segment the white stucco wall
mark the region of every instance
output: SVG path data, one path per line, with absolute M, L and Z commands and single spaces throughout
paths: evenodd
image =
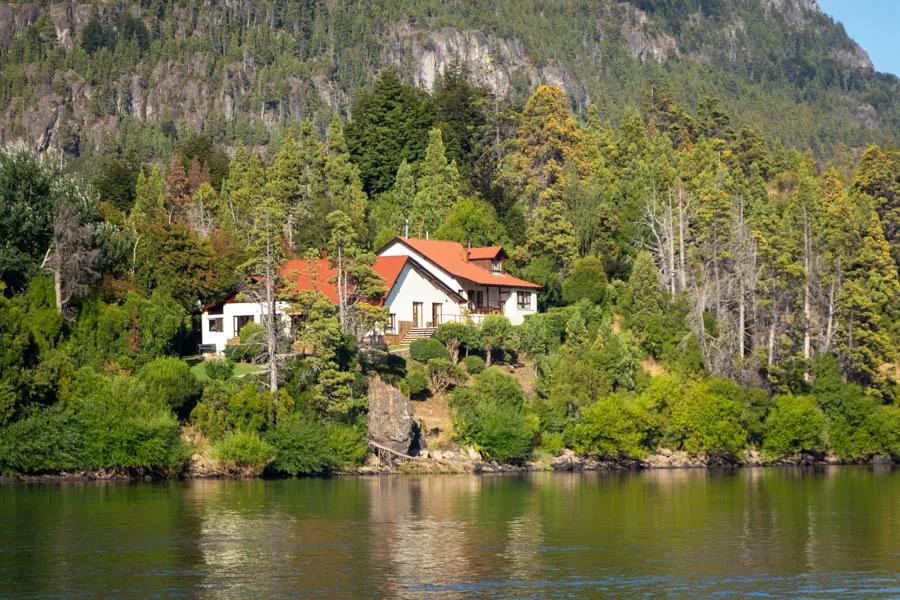
M 395 284 L 387 298 L 385 304 L 391 314 L 395 314 L 395 321 L 398 328 L 401 321 L 412 321 L 414 302 L 422 302 L 422 326 L 426 326 L 432 319 L 432 304 L 437 303 L 441 304 L 442 322 L 447 322 L 453 320 L 459 320 L 461 313 L 460 305 L 442 289 L 421 275 L 409 262 L 404 266 Z

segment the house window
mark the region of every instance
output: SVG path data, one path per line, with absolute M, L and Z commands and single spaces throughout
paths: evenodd
M 251 315 L 240 315 L 238 316 L 234 316 L 234 334 L 239 335 L 242 328 L 249 323 L 254 321 L 254 317 Z
M 217 305 L 212 307 L 208 309 L 208 314 L 213 315 L 222 315 L 224 311 L 224 306 L 223 304 L 219 304 Z
M 531 292 L 523 291 L 517 291 L 517 305 L 519 309 L 531 309 Z
M 494 273 L 501 273 L 502 271 L 502 261 L 495 259 L 491 261 L 491 271 Z
M 209 332 L 224 332 L 224 319 L 220 317 L 216 318 L 208 318 L 208 328 Z
M 484 295 L 483 291 L 470 290 L 468 293 L 468 296 L 470 304 L 475 307 L 484 307 Z
M 392 313 L 389 316 L 388 332 L 395 333 L 396 333 L 396 314 Z

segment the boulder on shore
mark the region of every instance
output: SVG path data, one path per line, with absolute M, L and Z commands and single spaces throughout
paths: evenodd
M 368 428 L 369 438 L 377 444 L 403 454 L 408 454 L 413 443 L 415 435 L 413 415 L 413 408 L 411 400 L 396 387 L 385 382 L 377 375 L 369 381 L 368 396 L 369 407 L 368 414 Z

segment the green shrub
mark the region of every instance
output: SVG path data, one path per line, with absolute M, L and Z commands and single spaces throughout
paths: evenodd
M 235 431 L 226 435 L 212 446 L 212 456 L 237 468 L 250 469 L 257 473 L 261 473 L 269 463 L 273 460 L 275 451 L 272 446 L 255 432 L 241 431 Z
M 228 358 L 208 358 L 204 363 L 204 369 L 210 380 L 224 381 L 230 379 L 233 375 L 235 367 L 234 361 Z
M 187 363 L 183 360 L 171 357 L 160 357 L 152 360 L 142 367 L 138 373 L 138 378 L 145 384 L 148 400 L 162 406 L 166 406 L 180 414 L 186 414 L 191 410 L 202 392 L 202 386 L 191 371 Z
M 462 368 L 452 362 L 448 359 L 440 358 L 435 358 L 428 361 L 426 368 L 426 372 L 428 379 L 428 385 L 433 394 L 440 394 L 444 392 L 452 385 L 456 385 L 465 379 L 465 373 Z
M 255 363 L 263 361 L 268 348 L 267 343 L 267 333 L 264 326 L 251 320 L 241 328 L 239 335 L 239 344 L 226 347 L 225 353 L 225 357 L 235 362 L 240 362 Z
M 428 378 L 424 370 L 418 367 L 414 367 L 409 370 L 404 378 L 400 382 L 400 388 L 403 393 L 409 396 L 413 396 L 420 395 L 428 389 Z
M 529 454 L 538 425 L 537 418 L 527 413 L 524 396 L 518 383 L 513 377 L 496 369 L 487 369 L 475 378 L 474 384 L 471 388 L 457 387 L 452 396 L 451 403 L 454 408 L 454 425 L 460 442 L 474 445 L 487 458 L 502 461 L 517 461 L 526 458 Z
M 202 398 L 191 413 L 190 421 L 212 440 L 219 439 L 229 431 L 236 430 L 262 432 L 274 426 L 278 419 L 286 415 L 293 409 L 294 401 L 284 389 L 275 394 L 258 388 L 253 384 L 246 384 L 242 387 L 235 380 L 223 381 L 212 380 L 205 386 Z
M 40 409 L 0 430 L 0 475 L 25 474 L 40 474 L 76 471 L 81 467 L 81 445 L 80 432 L 74 425 L 71 411 L 66 410 L 59 404 L 47 409 Z
M 443 344 L 448 350 L 450 357 L 454 362 L 458 360 L 459 352 L 461 347 L 465 347 L 467 351 L 480 348 L 481 344 L 479 328 L 471 323 L 450 322 L 440 325 L 436 331 L 435 338 Z
M 432 338 L 414 340 L 410 346 L 410 355 L 412 359 L 424 364 L 430 360 L 436 358 L 440 358 L 449 359 L 449 354 L 446 348 L 438 341 Z
M 292 475 L 325 473 L 333 466 L 332 452 L 325 427 L 320 423 L 300 414 L 292 414 L 278 423 L 274 429 L 269 432 L 268 439 L 274 450 L 275 459 L 269 467 L 276 472 Z
M 368 452 L 365 433 L 361 428 L 339 423 L 329 423 L 326 428 L 326 433 L 328 445 L 331 450 L 334 464 L 343 467 L 351 467 L 360 464 Z
M 573 448 L 580 453 L 598 457 L 642 457 L 647 453 L 643 444 L 646 434 L 647 419 L 643 412 L 633 400 L 619 395 L 613 395 L 601 399 L 583 409 L 573 431 Z
M 472 375 L 476 375 L 485 370 L 485 363 L 484 359 L 476 355 L 471 355 L 466 357 L 461 361 L 467 372 Z
M 173 473 L 183 468 L 189 452 L 179 437 L 179 422 L 168 409 L 148 400 L 145 385 L 137 378 L 99 374 L 86 367 L 80 370 L 67 388 L 63 400 L 74 412 L 74 426 L 78 429 L 82 443 L 81 463 L 83 468 L 124 468 L 148 471 Z
M 540 448 L 550 454 L 555 456 L 560 454 L 565 448 L 565 439 L 563 434 L 559 432 L 553 432 L 545 431 L 541 433 L 540 440 Z
M 807 396 L 788 396 L 775 397 L 773 407 L 765 421 L 765 434 L 762 450 L 769 456 L 774 457 L 790 456 L 802 452 L 821 452 L 824 448 L 825 417 L 812 398 Z
M 691 453 L 705 452 L 725 456 L 736 455 L 746 446 L 747 433 L 742 424 L 743 407 L 735 399 L 712 392 L 706 381 L 697 381 L 684 386 L 681 391 L 670 401 L 666 426 L 666 436 L 681 448 Z

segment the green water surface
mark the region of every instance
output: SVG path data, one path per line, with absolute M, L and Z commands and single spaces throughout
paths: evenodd
M 681 470 L 618 474 L 537 474 L 517 476 L 445 476 L 141 483 L 0 483 L 0 597 L 380 598 L 707 597 L 900 597 L 900 470 L 880 467 L 837 467 L 817 469 L 768 468 L 727 471 Z

